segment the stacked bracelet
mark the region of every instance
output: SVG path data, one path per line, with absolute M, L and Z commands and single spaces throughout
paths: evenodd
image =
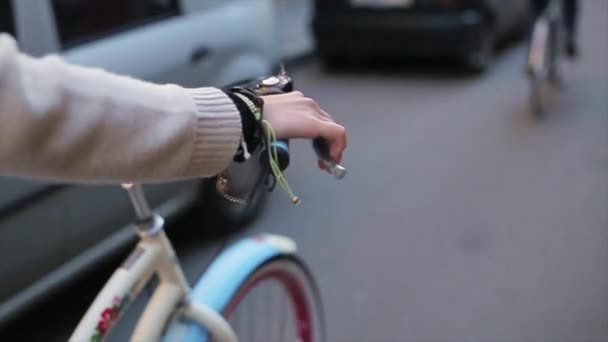
M 240 162 L 248 159 L 249 151 L 255 150 L 263 140 L 263 128 L 262 124 L 263 116 L 263 99 L 250 90 L 245 88 L 232 88 L 225 93 L 232 99 L 241 115 L 243 136 L 243 140 L 234 158 L 235 161 Z

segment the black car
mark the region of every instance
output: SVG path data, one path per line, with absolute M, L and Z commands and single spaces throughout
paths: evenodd
M 347 56 L 403 56 L 426 57 L 457 57 L 474 71 L 482 71 L 490 64 L 496 42 L 501 39 L 519 32 L 524 32 L 529 18 L 529 0 L 316 0 L 313 28 L 319 54 L 331 66 Z

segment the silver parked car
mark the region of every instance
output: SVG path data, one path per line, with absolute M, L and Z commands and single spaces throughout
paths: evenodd
M 107 70 L 160 83 L 175 83 L 186 86 L 223 86 L 270 73 L 280 59 L 275 26 L 274 3 L 270 0 L 0 0 L 0 30 L 14 35 L 23 51 L 36 56 L 52 53 L 60 54 L 70 62 L 103 68 Z M 112 252 L 134 240 L 133 232 L 127 225 L 133 217 L 126 196 L 118 186 L 91 187 L 47 184 L 4 177 L 0 178 L 0 326 L 45 295 L 49 294 Z M 193 202 L 198 197 L 198 183 L 189 181 L 175 184 L 147 186 L 146 191 L 152 204 L 165 215 L 171 215 Z

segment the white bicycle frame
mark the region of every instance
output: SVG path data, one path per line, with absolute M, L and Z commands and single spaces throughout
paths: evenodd
M 82 319 L 71 337 L 69 341 L 102 341 L 127 307 L 137 296 L 154 275 L 158 275 L 159 282 L 138 322 L 131 339 L 135 341 L 159 341 L 163 333 L 163 330 L 176 315 L 195 322 L 206 329 L 214 341 L 229 342 L 237 342 L 236 335 L 228 323 L 219 313 L 204 305 L 189 299 L 190 287 L 177 260 L 175 252 L 163 229 L 164 221 L 161 217 L 152 213 L 144 197 L 141 186 L 136 184 L 124 184 L 135 210 L 138 219 L 137 232 L 141 240 L 131 254 L 115 272 L 98 295 Z
M 157 341 L 166 336 L 176 339 L 184 332 L 183 325 L 187 325 L 186 339 L 202 339 L 209 337 L 216 342 L 236 342 L 237 338 L 233 330 L 220 313 L 224 310 L 217 301 L 227 304 L 232 295 L 236 294 L 242 281 L 255 272 L 257 268 L 277 257 L 295 257 L 297 247 L 294 241 L 285 237 L 269 234 L 261 234 L 252 239 L 246 239 L 224 252 L 214 261 L 192 291 L 177 260 L 175 252 L 163 229 L 164 221 L 160 216 L 152 213 L 145 199 L 141 186 L 137 184 L 123 184 L 123 188 L 127 190 L 137 218 L 137 232 L 141 240 L 132 253 L 114 273 L 92 304 L 72 335 L 69 341 L 103 341 L 126 307 L 157 274 L 159 283 L 139 320 L 132 336 L 133 341 Z M 346 169 L 327 158 L 324 144 L 312 144 L 320 160 L 324 163 L 326 171 L 339 179 L 345 177 Z M 281 72 L 276 76 L 269 77 L 260 83 L 264 90 L 273 90 L 276 85 L 284 86 L 283 81 L 292 82 L 281 65 Z M 209 293 L 213 294 L 212 300 L 208 299 Z M 194 324 L 205 329 L 198 329 Z

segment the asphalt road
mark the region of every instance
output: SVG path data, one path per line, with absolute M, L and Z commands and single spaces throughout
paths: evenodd
M 528 108 L 528 87 L 522 72 L 524 49 L 521 45 L 504 50 L 490 71 L 480 77 L 466 77 L 446 66 L 411 64 L 397 68 L 346 69 L 328 74 L 313 61 L 293 70 L 298 87 L 318 102 L 349 130 L 349 148 L 344 163 L 350 172 L 340 183 L 315 170 L 314 158 L 307 142 L 293 142 L 293 164 L 287 175 L 303 204 L 296 209 L 282 192 L 275 190 L 264 211 L 247 233 L 266 231 L 292 236 L 319 281 L 325 305 L 330 342 L 484 341 L 608 341 L 608 20 L 608 1 L 586 0 L 584 6 L 580 61 L 564 67 L 565 88 L 554 98 L 546 119 L 535 121 Z M 48 304 L 39 314 L 27 316 L 8 331 L 3 341 L 65 340 L 108 269 Z M 190 279 L 196 279 L 210 256 L 220 247 L 216 243 L 205 249 L 198 239 L 178 240 L 178 251 Z

